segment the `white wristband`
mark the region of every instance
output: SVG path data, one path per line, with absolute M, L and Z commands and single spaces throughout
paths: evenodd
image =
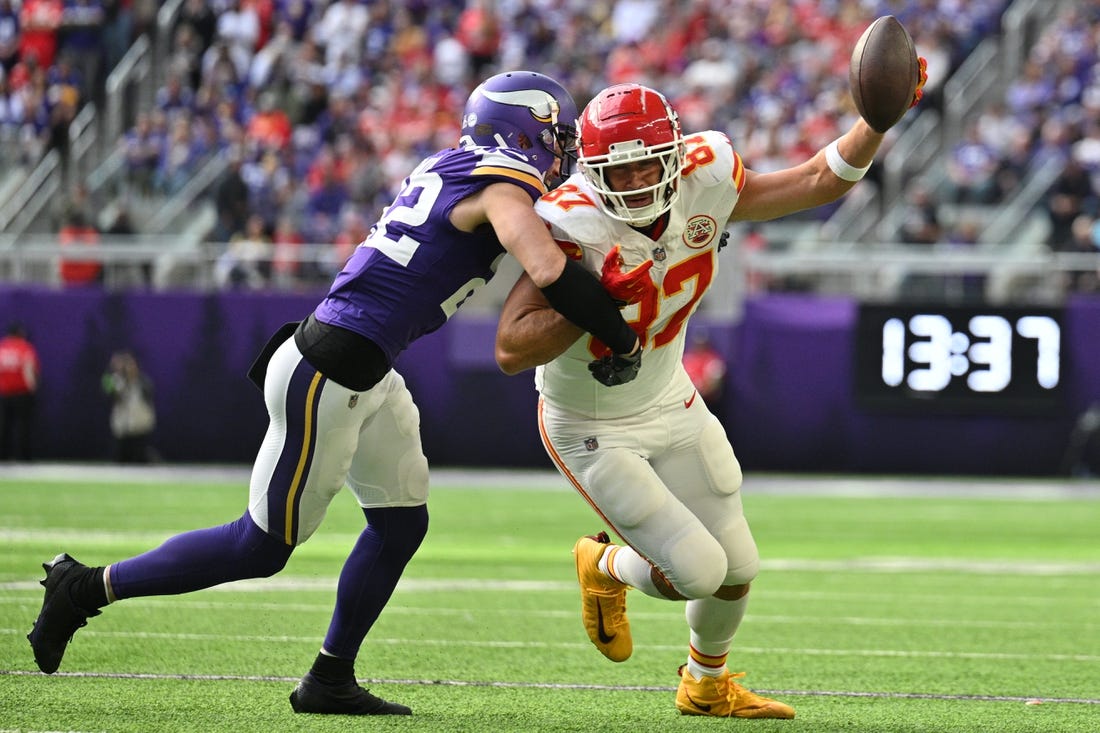
M 854 167 L 844 160 L 839 151 L 838 142 L 839 138 L 830 143 L 825 149 L 825 156 L 828 165 L 835 175 L 846 181 L 852 182 L 856 182 L 862 179 L 869 169 L 871 164 L 861 168 Z

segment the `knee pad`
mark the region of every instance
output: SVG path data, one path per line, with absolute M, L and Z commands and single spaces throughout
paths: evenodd
M 747 521 L 742 514 L 719 534 L 719 540 L 727 557 L 728 569 L 723 585 L 739 585 L 751 582 L 757 576 L 759 569 L 759 553 Z
M 594 462 L 586 472 L 583 483 L 586 493 L 606 519 L 640 553 L 653 564 L 680 594 L 690 599 L 709 596 L 718 589 L 727 573 L 727 557 L 722 545 L 688 509 L 674 499 L 647 461 L 627 449 L 610 449 Z
M 662 570 L 669 581 L 678 592 L 689 600 L 708 597 L 714 594 L 727 578 L 727 556 L 721 544 L 700 525 L 670 542 L 666 548 L 666 556 L 671 564 L 671 568 Z

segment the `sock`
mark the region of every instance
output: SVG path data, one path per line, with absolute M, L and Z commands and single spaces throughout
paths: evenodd
M 356 659 L 363 640 L 391 596 L 405 567 L 418 548 L 427 531 L 428 515 L 426 505 L 411 507 L 392 507 L 363 509 L 368 523 L 345 562 L 338 582 L 336 604 L 323 646 L 326 652 L 345 659 Z
M 180 594 L 236 580 L 270 576 L 283 569 L 294 548 L 268 534 L 255 524 L 247 512 L 235 522 L 215 527 L 187 532 L 173 537 L 149 552 L 113 564 L 106 570 L 110 600 L 134 597 Z
M 720 655 L 707 655 L 700 652 L 693 644 L 689 646 L 688 670 L 697 681 L 705 677 L 718 677 L 726 668 L 726 662 L 728 655 L 728 650 Z
M 705 676 L 717 677 L 727 669 L 726 662 L 733 638 L 744 616 L 747 607 L 748 595 L 734 601 L 727 601 L 712 597 L 687 601 L 685 613 L 691 633 L 688 660 L 688 669 L 697 680 Z
M 328 685 L 340 685 L 355 682 L 354 669 L 354 660 L 336 657 L 320 652 L 317 656 L 311 668 L 310 672 L 318 682 Z
M 652 568 L 651 564 L 635 550 L 628 546 L 622 546 L 611 544 L 603 554 L 599 562 L 599 569 L 610 577 L 637 589 L 650 596 L 665 599 L 653 583 L 651 574 Z
M 75 578 L 69 589 L 70 598 L 76 606 L 87 611 L 98 610 L 109 603 L 104 583 L 104 567 L 91 567 L 82 571 L 79 577 Z
M 619 582 L 625 582 L 614 572 L 614 557 L 623 547 L 612 544 L 606 547 L 598 562 L 598 568 L 602 573 Z

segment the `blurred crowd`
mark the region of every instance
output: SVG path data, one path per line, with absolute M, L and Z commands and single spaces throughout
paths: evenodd
M 100 99 L 106 74 L 123 56 L 135 37 L 151 28 L 157 4 L 151 0 L 0 0 L 0 145 L 4 146 L 5 163 L 31 164 L 49 149 L 56 149 L 64 155 L 67 151 L 69 125 L 82 105 Z
M 847 68 L 852 45 L 872 18 L 892 12 L 913 32 L 936 80 L 929 92 L 933 105 L 939 83 L 999 21 L 1005 1 L 946 2 L 723 0 L 689 3 L 666 0 L 453 0 L 396 2 L 348 0 L 185 0 L 173 30 L 167 75 L 152 109 L 142 111 L 124 140 L 131 179 L 141 190 L 170 195 L 178 190 L 211 153 L 230 156 L 230 173 L 214 193 L 218 219 L 209 239 L 227 243 L 216 272 L 222 285 L 251 287 L 329 279 L 394 194 L 413 165 L 426 154 L 455 144 L 459 132 L 457 111 L 477 82 L 500 69 L 533 68 L 562 80 L 581 106 L 606 84 L 635 80 L 665 91 L 681 115 L 686 131 L 717 128 L 729 132 L 742 156 L 758 171 L 783 167 L 805 158 L 839 134 L 855 114 L 848 91 Z M 332 243 L 331 256 L 307 268 L 297 250 L 302 243 Z
M 607 83 L 641 81 L 667 93 L 687 130 L 718 129 L 727 132 L 749 166 L 761 172 L 798 163 L 838 135 L 855 116 L 848 88 L 848 60 L 855 41 L 873 18 L 892 13 L 909 29 L 930 70 L 924 108 L 942 106 L 942 84 L 983 38 L 999 32 L 1006 0 L 585 0 L 184 0 L 172 28 L 165 71 L 152 107 L 138 111 L 122 142 L 132 189 L 148 195 L 172 196 L 214 154 L 230 159 L 229 173 L 212 194 L 219 217 L 208 239 L 226 245 L 218 276 L 226 286 L 250 287 L 329 279 L 421 156 L 457 142 L 460 105 L 477 82 L 500 69 L 531 68 L 557 77 L 583 105 Z M 1078 215 L 1095 216 L 1100 140 L 1100 0 L 1081 0 L 1042 35 L 1029 54 L 1023 75 L 997 103 L 968 124 L 964 137 L 948 153 L 947 185 L 926 192 L 931 205 L 913 207 L 901 237 L 948 237 L 934 219 L 938 201 L 993 204 L 1003 201 L 1039 160 L 1056 155 L 1080 163 L 1088 192 L 1069 167 L 1059 186 L 1076 191 L 1070 221 L 1055 227 L 1051 246 L 1063 247 Z M 131 29 L 144 24 L 140 0 L 23 0 L 20 17 L 37 4 L 100 9 L 102 33 L 121 16 Z M 306 270 L 297 249 L 304 243 L 330 243 L 332 255 Z M 15 0 L 0 0 L 0 50 L 8 48 L 2 8 L 19 6 Z M 1070 214 L 1052 196 L 1052 218 Z
M 978 242 L 982 222 L 964 214 L 950 221 L 942 220 L 940 203 L 955 205 L 964 213 L 968 207 L 996 206 L 1008 202 L 1036 172 L 1051 164 L 1061 171 L 1040 203 L 1049 225 L 1047 244 L 1055 252 L 1100 252 L 1100 26 L 1100 1 L 1094 0 L 1063 4 L 1053 22 L 1041 32 L 1025 57 L 1021 74 L 1007 85 L 1003 95 L 968 121 L 959 140 L 946 152 L 946 184 L 936 189 L 919 180 L 909 186 L 900 238 L 908 243 L 965 246 Z M 1079 291 L 1100 291 L 1100 281 L 1095 270 L 1069 274 L 1066 288 Z
M 1007 166 L 1019 172 L 1027 169 L 1022 161 L 1014 166 L 1011 161 L 1024 159 L 1032 168 L 1050 158 L 1062 165 L 1061 172 L 1049 190 L 1044 202 L 1051 226 L 1048 242 L 1053 251 L 1092 253 L 1100 252 L 1100 0 L 1073 3 L 1037 41 L 1029 54 L 1021 81 L 1008 90 L 1003 107 L 978 120 L 983 142 L 991 147 L 999 159 L 1010 161 Z M 1069 274 L 1068 289 L 1100 293 L 1100 273 L 1095 269 Z M 1010 145 L 998 144 L 1002 136 Z

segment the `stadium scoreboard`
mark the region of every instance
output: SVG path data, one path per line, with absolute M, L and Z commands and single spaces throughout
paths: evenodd
M 1065 368 L 1063 353 L 1064 314 L 1060 308 L 1007 306 L 996 307 L 861 303 L 858 308 L 855 353 L 855 386 L 857 405 L 877 411 L 988 414 L 1051 415 L 1063 407 Z

